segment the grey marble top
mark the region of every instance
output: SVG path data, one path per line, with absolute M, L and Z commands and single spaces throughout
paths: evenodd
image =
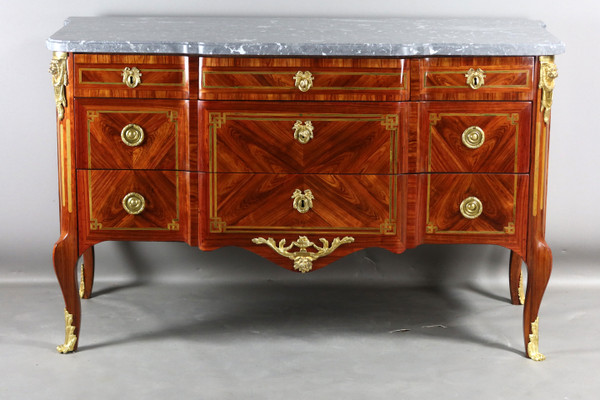
M 379 18 L 375 19 L 307 18 L 202 17 L 73 17 L 65 20 L 65 26 L 47 40 L 47 46 L 51 51 L 72 52 L 158 53 L 210 55 L 283 56 L 381 56 L 478 55 L 504 56 L 517 55 L 550 55 L 563 53 L 565 48 L 563 43 L 545 30 L 543 22 L 523 19 L 439 18 Z

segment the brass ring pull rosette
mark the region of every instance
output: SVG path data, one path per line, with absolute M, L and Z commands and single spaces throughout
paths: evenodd
M 313 207 L 313 203 L 314 197 L 310 189 L 304 190 L 304 194 L 300 189 L 296 189 L 291 197 L 293 200 L 293 208 L 297 210 L 297 211 L 301 213 L 305 213 L 309 211 Z
M 123 82 L 126 86 L 130 88 L 134 88 L 141 84 L 141 78 L 142 74 L 139 69 L 135 67 L 132 68 L 128 67 L 124 67 L 122 74 L 123 78 Z
M 294 134 L 294 139 L 298 141 L 299 143 L 304 144 L 308 143 L 314 136 L 314 128 L 311 121 L 307 121 L 304 123 L 298 119 L 293 126 Z
M 124 196 L 122 201 L 122 205 L 126 212 L 132 215 L 136 215 L 141 213 L 145 208 L 146 203 L 144 197 L 140 194 L 135 192 L 131 192 Z
M 460 211 L 463 216 L 468 219 L 474 219 L 480 216 L 483 210 L 482 202 L 476 197 L 472 196 L 463 200 L 460 205 Z
M 476 149 L 482 146 L 485 140 L 485 133 L 480 127 L 476 126 L 472 126 L 464 130 L 462 134 L 462 143 L 467 147 L 471 149 Z
M 121 138 L 123 142 L 128 146 L 134 147 L 139 145 L 143 142 L 144 138 L 144 133 L 143 128 L 136 124 L 128 124 L 122 129 L 121 134 Z
M 312 88 L 314 78 L 311 72 L 307 71 L 303 72 L 299 71 L 295 74 L 294 78 L 295 82 L 295 87 L 299 89 L 300 91 L 305 92 Z
M 478 89 L 484 85 L 486 76 L 483 70 L 480 67 L 476 70 L 470 68 L 465 75 L 467 85 L 474 89 L 474 90 Z

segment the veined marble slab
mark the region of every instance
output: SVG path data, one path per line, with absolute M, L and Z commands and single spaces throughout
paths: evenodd
M 303 18 L 209 17 L 73 17 L 65 20 L 65 26 L 47 40 L 49 50 L 64 52 L 141 53 L 160 53 L 210 55 L 283 56 L 390 56 L 429 56 L 433 55 L 450 56 L 524 56 L 551 55 L 564 53 L 565 45 L 546 30 L 543 22 L 523 19 L 447 18 Z

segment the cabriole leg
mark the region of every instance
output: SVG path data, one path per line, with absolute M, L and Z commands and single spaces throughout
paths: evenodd
M 53 253 L 53 260 L 55 272 L 61 288 L 65 302 L 65 343 L 56 348 L 61 353 L 69 353 L 77 349 L 81 318 L 80 298 L 78 293 L 77 282 L 77 266 L 78 256 L 76 243 L 67 236 L 60 239 L 55 245 Z
M 545 356 L 539 352 L 539 334 L 538 329 L 539 319 L 538 314 L 542 298 L 548 283 L 552 267 L 552 256 L 551 251 L 545 241 L 541 240 L 534 245 L 527 264 L 528 270 L 528 276 L 527 289 L 524 308 L 524 336 L 526 352 L 529 358 L 536 361 L 541 361 L 545 359 Z

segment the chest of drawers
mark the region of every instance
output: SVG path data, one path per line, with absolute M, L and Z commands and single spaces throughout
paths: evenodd
M 549 120 L 556 69 L 553 56 L 564 47 L 534 21 L 512 21 L 512 46 L 495 45 L 502 23 L 447 20 L 440 34 L 420 33 L 418 24 L 440 25 L 440 21 L 365 20 L 353 35 L 365 35 L 353 45 L 328 39 L 326 26 L 355 24 L 350 20 L 247 20 L 240 34 L 258 39 L 236 41 L 222 28 L 237 21 L 216 18 L 160 19 L 162 32 L 148 33 L 145 29 L 154 19 L 75 18 L 47 42 L 54 55 L 51 66 L 57 109 L 61 235 L 54 249 L 54 266 L 65 298 L 66 338 L 58 351 L 69 352 L 77 349 L 81 311 L 79 299 L 91 296 L 94 268 L 93 245 L 106 240 L 182 241 L 205 250 L 234 245 L 248 249 L 288 269 L 303 273 L 316 270 L 351 252 L 368 247 L 381 247 L 397 253 L 424 243 L 477 243 L 501 245 L 511 250 L 510 277 L 512 303 L 524 303 L 524 336 L 527 355 L 534 360 L 544 359 L 538 350 L 538 311 L 551 269 L 551 252 L 544 238 Z M 484 38 L 478 43 L 450 42 L 447 38 L 460 32 L 465 24 Z M 526 296 L 520 278 L 523 259 L 529 267 Z M 84 258 L 80 278 L 76 267 L 79 256 Z M 305 42 L 296 40 L 299 33 L 307 34 Z

